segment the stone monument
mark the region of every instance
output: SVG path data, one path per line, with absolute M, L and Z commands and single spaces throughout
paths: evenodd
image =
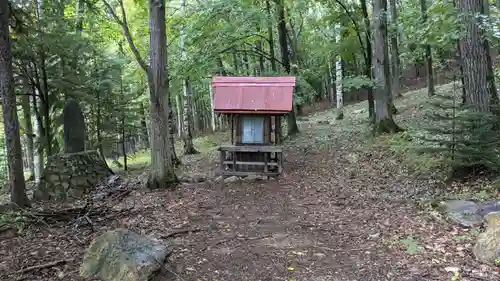
M 78 199 L 84 194 L 94 190 L 96 185 L 105 178 L 113 174 L 103 157 L 95 150 L 85 151 L 85 132 L 86 130 L 84 117 L 81 109 L 77 101 L 73 100 L 69 100 L 66 104 L 63 110 L 64 128 L 64 153 L 56 154 L 48 157 L 40 182 L 37 186 L 34 195 L 34 200 L 52 200 L 61 201 Z
M 64 149 L 65 153 L 72 153 L 81 152 L 85 150 L 85 120 L 80 106 L 77 101 L 73 100 L 69 100 L 66 104 L 63 110 L 64 130 Z

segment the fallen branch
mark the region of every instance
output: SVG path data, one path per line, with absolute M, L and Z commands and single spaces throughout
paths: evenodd
M 255 237 L 237 237 L 238 240 L 258 240 L 268 238 L 272 236 L 273 235 L 268 234 L 268 235 L 259 236 Z
M 117 200 L 115 201 L 120 201 L 122 200 L 132 192 L 132 189 L 124 189 L 126 190 L 121 190 L 116 192 L 112 192 L 114 193 L 113 196 L 110 196 L 110 200 L 112 201 Z
M 236 237 L 230 237 L 232 238 L 224 239 L 220 240 L 215 243 L 212 245 L 208 245 L 202 249 L 201 250 L 201 251 L 205 251 L 213 248 L 214 247 L 227 242 L 230 241 Z
M 31 271 L 48 268 L 62 264 L 63 264 L 73 260 L 71 259 L 66 259 L 62 260 L 58 260 L 43 264 L 32 266 L 22 269 L 16 272 L 18 274 L 23 274 Z
M 196 228 L 194 229 L 183 229 L 175 231 L 172 232 L 166 235 L 163 235 L 159 237 L 162 239 L 166 239 L 168 238 L 177 236 L 183 234 L 190 233 L 194 233 L 202 231 L 202 229 Z

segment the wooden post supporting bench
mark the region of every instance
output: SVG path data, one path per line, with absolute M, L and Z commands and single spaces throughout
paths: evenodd
M 227 176 L 241 176 L 253 174 L 258 174 L 264 176 L 276 176 L 281 174 L 283 166 L 282 160 L 283 146 L 246 146 L 224 145 L 219 148 L 220 154 L 220 165 L 222 168 L 222 175 Z M 262 158 L 264 161 L 252 160 L 238 159 L 238 152 L 251 153 L 254 155 L 253 159 Z M 242 168 L 236 169 L 240 166 L 256 166 L 260 168 L 248 169 Z M 273 154 L 276 156 L 270 159 L 268 158 L 269 154 Z
M 215 77 L 212 83 L 214 88 L 213 101 L 215 113 L 231 115 L 231 145 L 220 145 L 220 165 L 223 176 L 244 176 L 252 174 L 257 174 L 265 176 L 277 176 L 283 172 L 283 151 L 281 131 L 281 116 L 291 112 L 293 100 L 293 90 L 295 86 L 295 77 Z

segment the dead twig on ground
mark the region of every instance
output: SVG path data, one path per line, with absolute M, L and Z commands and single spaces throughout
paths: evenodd
M 19 274 L 22 274 L 36 270 L 48 268 L 66 263 L 72 261 L 72 259 L 65 259 L 61 260 L 58 260 L 50 262 L 43 264 L 32 266 L 19 270 L 15 273 Z
M 192 229 L 183 229 L 177 230 L 165 235 L 161 235 L 160 238 L 162 239 L 166 239 L 168 238 L 177 236 L 183 234 L 190 233 L 194 233 L 202 231 L 203 230 L 199 228 L 196 228 Z
M 201 252 L 205 251 L 219 245 L 227 242 L 234 239 L 236 237 L 229 237 L 231 238 L 223 239 L 218 241 L 212 245 L 208 245 L 202 249 L 201 248 Z
M 132 189 L 123 189 L 121 190 L 117 190 L 113 192 L 112 196 L 110 196 L 108 200 L 111 201 L 115 201 L 119 202 L 122 200 L 132 192 Z
M 245 241 L 254 240 L 258 240 L 268 238 L 273 236 L 270 234 L 268 234 L 266 235 L 254 237 L 237 237 L 238 240 L 247 240 Z

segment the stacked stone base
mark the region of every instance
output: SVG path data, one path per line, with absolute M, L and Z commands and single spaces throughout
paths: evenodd
M 83 152 L 54 155 L 48 158 L 45 168 L 40 181 L 34 192 L 34 199 L 38 201 L 52 200 L 59 201 L 78 199 L 84 194 L 92 191 L 101 180 L 113 174 L 107 164 L 97 151 L 83 151 Z

